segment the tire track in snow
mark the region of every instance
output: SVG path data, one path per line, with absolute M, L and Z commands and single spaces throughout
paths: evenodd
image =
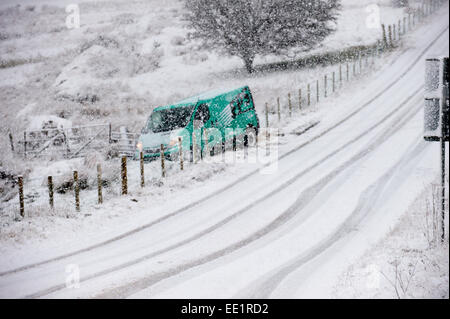
M 331 181 L 343 170 L 376 149 L 379 145 L 402 127 L 423 107 L 419 103 L 419 107 L 405 112 L 407 114 L 413 112 L 406 117 L 404 113 L 399 116 L 404 121 L 395 119 L 394 124 L 370 145 L 323 178 L 317 183 L 302 192 L 298 199 L 292 205 L 273 221 L 263 228 L 244 239 L 225 248 L 200 258 L 165 271 L 161 272 L 127 285 L 113 289 L 112 291 L 103 293 L 97 296 L 99 298 L 116 298 L 125 297 L 147 288 L 163 280 L 195 267 L 206 263 L 229 254 L 249 244 L 266 235 L 284 224 L 294 217 L 296 213 L 302 209 Z M 251 204 L 229 217 L 235 218 L 254 206 L 269 198 L 282 190 L 318 166 L 324 161 L 333 157 L 338 153 L 345 149 L 370 131 L 384 123 L 415 98 L 419 95 L 424 86 L 422 86 L 395 109 L 370 128 L 340 148 L 296 175 L 282 185 L 269 195 L 255 203 Z M 82 280 L 83 281 L 95 278 L 116 271 L 120 270 L 144 261 L 163 253 L 170 251 L 174 248 L 161 252 L 153 253 L 138 259 L 105 271 L 100 272 Z M 64 288 L 62 285 L 28 296 L 31 298 L 41 297 Z M 228 217 L 225 222 L 214 225 L 210 232 L 230 221 Z M 199 238 L 192 238 L 175 248 L 183 246 Z M 193 237 L 201 237 L 197 235 Z
M 364 219 L 374 212 L 375 204 L 379 202 L 381 198 L 381 194 L 393 177 L 399 170 L 404 171 L 425 151 L 427 146 L 426 142 L 420 140 L 421 134 L 418 139 L 420 141 L 413 149 L 408 152 L 393 166 L 381 177 L 373 184 L 367 188 L 360 196 L 357 206 L 354 210 L 346 219 L 341 226 L 325 239 L 304 253 L 294 258 L 284 266 L 276 271 L 275 274 L 271 274 L 264 279 L 262 283 L 252 284 L 250 288 L 244 289 L 232 298 L 264 298 L 270 298 L 270 295 L 281 285 L 283 280 L 301 267 L 321 254 L 339 243 L 343 238 L 352 233 L 354 229 L 358 227 Z M 416 111 L 413 116 L 418 113 Z
M 142 231 L 184 212 L 220 194 L 243 181 L 258 173 L 261 168 L 257 168 L 235 181 L 208 195 L 156 220 L 124 233 L 120 235 L 94 245 L 65 254 L 57 257 L 34 263 L 6 271 L 0 273 L 0 277 L 3 276 L 38 267 L 53 262 L 62 260 L 87 252 L 91 251 L 97 248 L 105 246 Z M 358 108 L 336 123 L 310 139 L 278 157 L 279 161 L 294 153 L 337 128 L 359 113 L 379 98 L 392 86 L 397 83 L 410 72 L 412 68 L 416 65 L 429 49 L 432 46 L 442 37 L 448 29 L 448 25 L 444 30 L 442 30 L 436 38 L 428 45 L 426 47 L 405 71 L 368 101 Z M 262 168 L 270 166 L 273 163 L 266 163 Z

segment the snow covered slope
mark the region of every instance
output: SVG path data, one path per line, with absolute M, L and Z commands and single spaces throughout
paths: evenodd
M 438 145 L 424 142 L 422 138 L 422 113 L 424 57 L 434 54 L 449 54 L 448 10 L 436 16 L 431 24 L 424 26 L 405 41 L 407 50 L 391 59 L 389 65 L 373 75 L 363 84 L 366 89 L 355 90 L 334 101 L 339 112 L 332 112 L 307 134 L 286 140 L 286 144 L 280 146 L 278 169 L 274 174 L 262 175 L 256 170 L 205 197 L 190 198 L 188 205 L 165 212 L 162 217 L 129 233 L 65 256 L 56 256 L 44 247 L 32 261 L 23 262 L 23 257 L 5 256 L 9 260 L 0 266 L 0 297 L 179 297 L 184 298 L 209 297 L 329 297 L 340 273 L 359 256 L 387 233 L 426 184 L 433 181 L 438 171 Z M 73 269 L 73 264 L 80 270 L 81 282 L 79 288 L 66 288 L 67 270 Z

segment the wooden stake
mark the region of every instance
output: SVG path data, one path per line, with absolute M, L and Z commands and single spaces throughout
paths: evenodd
M 299 100 L 299 109 L 301 112 L 302 106 L 302 92 L 301 88 L 298 90 L 299 94 L 298 92 Z
M 12 152 L 14 152 L 14 148 L 13 137 L 11 132 L 9 132 L 9 137 L 11 149 Z
M 19 195 L 20 213 L 20 214 L 23 218 L 24 216 L 24 200 L 23 183 L 23 176 L 18 176 Z
M 182 142 L 182 138 L 180 137 L 178 137 L 179 152 L 180 166 L 180 170 L 183 171 L 184 169 L 183 155 Z
M 389 43 L 389 47 L 393 47 L 392 29 L 391 25 L 389 25 L 388 28 L 388 33 Z
M 196 157 L 197 150 L 197 146 L 196 139 L 195 130 L 193 130 L 192 137 L 192 149 L 193 163 L 196 164 L 197 162 L 197 155 Z
M 102 188 L 102 173 L 101 164 L 97 164 L 97 178 L 98 200 L 98 204 L 102 204 L 103 203 Z
M 162 143 L 160 146 L 160 155 L 161 161 L 162 177 L 165 178 L 166 176 L 165 159 L 164 149 L 164 145 Z
M 204 157 L 205 158 L 209 156 L 209 139 L 207 131 L 207 129 L 204 129 L 204 143 L 205 141 L 204 154 L 205 154 Z
M 335 90 L 335 73 L 333 70 L 332 77 L 332 91 L 334 94 Z
M 319 82 L 320 81 L 316 80 L 316 101 L 318 104 L 319 100 Z
M 310 106 L 311 102 L 311 90 L 309 82 L 307 85 L 307 105 Z
M 145 182 L 144 165 L 144 155 L 142 151 L 140 153 L 140 171 L 141 183 L 141 188 L 144 188 L 145 186 Z
M 280 103 L 280 99 L 281 98 L 277 97 L 277 106 L 278 120 L 279 124 L 281 120 L 281 110 Z
M 78 173 L 79 172 L 75 171 L 73 173 L 74 184 L 75 202 L 75 208 L 78 213 L 80 210 L 80 205 L 79 190 Z
M 127 195 L 128 191 L 127 182 L 127 158 L 126 156 L 122 156 L 121 161 L 121 170 L 122 188 L 122 195 Z
M 27 147 L 26 134 L 26 130 L 24 133 L 24 158 L 27 158 Z
M 386 25 L 382 24 L 382 34 L 383 46 L 385 47 L 389 46 L 388 45 L 386 34 L 386 31 L 385 26 Z
M 288 99 L 289 113 L 290 118 L 292 115 L 292 107 L 291 98 L 291 94 L 289 91 L 288 95 Z
M 346 63 L 346 79 L 348 83 L 349 80 L 349 63 Z
M 54 190 L 52 176 L 48 176 L 48 182 L 49 200 L 49 204 L 51 209 L 54 209 Z

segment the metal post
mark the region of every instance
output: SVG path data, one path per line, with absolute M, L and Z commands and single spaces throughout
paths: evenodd
M 20 214 L 23 218 L 24 216 L 24 200 L 23 183 L 23 176 L 18 176 L 19 195 L 20 213 Z
M 127 160 L 126 156 L 122 156 L 121 161 L 121 169 L 122 187 L 122 195 L 126 195 L 128 193 L 127 184 Z
M 75 207 L 77 212 L 81 211 L 80 210 L 80 205 L 79 190 L 78 173 L 79 172 L 75 171 L 73 173 L 74 184 L 75 200 Z
M 441 139 L 441 219 L 442 217 L 441 225 L 442 229 L 441 240 L 443 243 L 445 240 L 445 188 L 445 174 L 446 176 L 445 169 L 445 158 L 446 148 L 444 138 L 444 131 L 442 128 Z M 442 120 L 444 120 L 444 116 L 442 116 Z M 443 124 L 442 127 L 444 126 Z
M 49 204 L 51 209 L 54 209 L 54 192 L 52 176 L 48 176 L 48 182 L 49 200 Z
M 97 164 L 97 180 L 98 198 L 98 204 L 102 204 L 103 203 L 102 188 L 102 173 L 101 164 Z
M 142 151 L 140 153 L 140 171 L 141 183 L 141 188 L 144 188 L 145 186 L 145 182 L 144 165 L 144 155 Z

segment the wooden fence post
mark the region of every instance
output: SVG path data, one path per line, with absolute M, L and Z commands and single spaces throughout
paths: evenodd
M 165 159 L 164 149 L 164 145 L 162 143 L 160 146 L 160 155 L 161 161 L 162 177 L 165 178 L 166 176 Z
M 98 199 L 98 204 L 102 204 L 103 203 L 102 188 L 102 173 L 101 164 L 97 164 L 97 181 Z
M 288 96 L 288 100 L 289 114 L 290 118 L 292 115 L 292 105 L 291 98 L 291 94 L 289 91 Z
M 197 145 L 196 140 L 195 129 L 193 129 L 192 138 L 192 151 L 193 163 L 196 164 L 197 162 Z
M 12 152 L 14 152 L 14 148 L 13 137 L 11 132 L 9 132 L 9 137 L 11 149 Z
M 334 94 L 335 90 L 335 71 L 333 71 L 332 76 L 332 91 Z
M 385 47 L 389 46 L 388 45 L 387 39 L 385 26 L 384 24 L 380 25 L 382 26 L 382 36 L 383 46 Z
M 270 127 L 269 126 L 269 115 L 268 104 L 266 101 L 265 106 L 265 112 L 266 128 Z
M 355 78 L 356 74 L 356 62 L 354 62 L 353 65 L 353 75 Z
M 340 88 L 342 85 L 342 64 L 339 64 L 339 74 Z
M 307 105 L 310 106 L 311 102 L 311 90 L 309 82 L 307 85 Z
M 145 182 L 144 165 L 144 155 L 142 151 L 140 153 L 140 172 L 141 188 L 144 188 L 145 186 Z
M 326 99 L 327 95 L 327 81 L 328 83 L 327 79 L 327 75 L 324 75 L 324 96 Z
M 299 95 L 299 109 L 301 112 L 302 106 L 302 92 L 301 87 L 298 92 L 299 92 L 298 97 Z
M 396 25 L 395 22 L 392 26 L 392 37 L 393 41 L 397 40 L 396 37 Z
M 398 22 L 398 40 L 400 40 L 401 34 L 401 19 L 399 19 Z
M 319 100 L 319 80 L 316 80 L 316 101 L 318 104 Z
M 349 80 L 349 64 L 347 61 L 346 66 L 346 79 L 348 83 Z
M 53 181 L 52 176 L 48 176 L 48 182 L 49 200 L 49 204 L 51 209 L 54 209 L 54 192 Z
M 126 156 L 122 156 L 121 161 L 121 170 L 122 188 L 122 195 L 127 195 L 128 191 L 127 182 L 127 158 Z
M 209 139 L 207 130 L 205 127 L 204 132 L 204 140 L 205 144 L 204 151 L 204 158 L 206 158 L 210 155 L 209 152 Z
M 20 213 L 20 214 L 23 218 L 24 216 L 24 200 L 23 183 L 23 176 L 18 176 L 19 195 Z
M 389 43 L 389 47 L 393 47 L 392 29 L 391 25 L 389 25 L 388 28 L 388 35 Z
M 359 53 L 359 74 L 363 73 L 362 72 L 362 59 L 361 50 Z
M 73 173 L 74 184 L 75 202 L 75 207 L 77 212 L 81 211 L 80 210 L 80 205 L 79 190 L 78 173 L 79 172 L 75 171 Z
M 24 131 L 24 158 L 27 158 L 27 146 L 26 135 L 26 131 Z
M 113 143 L 112 142 L 112 126 L 110 122 L 109 125 L 109 135 L 108 133 L 109 139 L 109 144 Z
M 179 154 L 180 164 L 180 170 L 183 171 L 184 169 L 183 155 L 182 142 L 182 138 L 180 137 L 178 137 Z
M 279 124 L 281 120 L 281 110 L 280 103 L 280 99 L 281 98 L 277 97 L 277 106 L 278 120 Z
M 403 17 L 403 34 L 406 34 L 406 17 Z

